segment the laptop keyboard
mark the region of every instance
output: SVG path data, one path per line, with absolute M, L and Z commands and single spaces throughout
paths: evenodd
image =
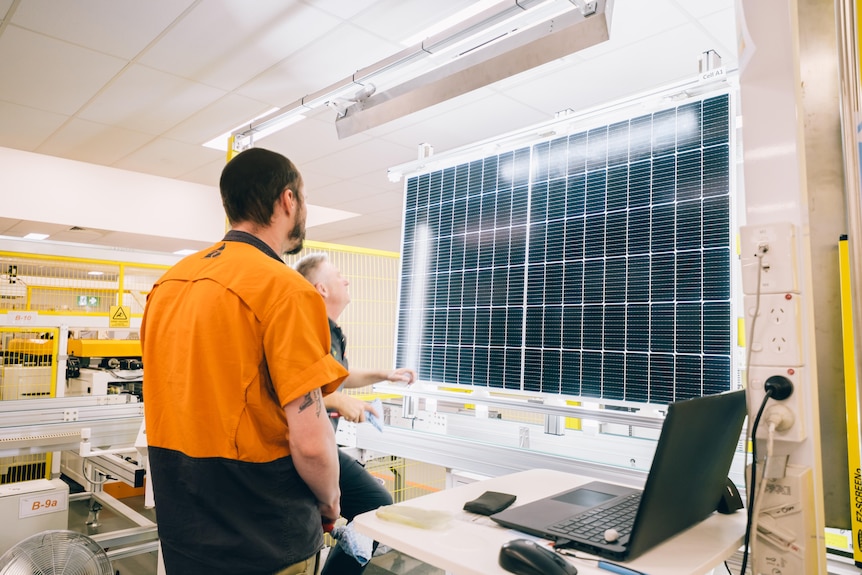
M 566 536 L 576 535 L 580 539 L 586 539 L 592 542 L 605 543 L 604 532 L 610 528 L 614 528 L 621 538 L 629 534 L 641 499 L 641 493 L 637 492 L 608 507 L 599 507 L 574 516 L 547 528 L 550 531 Z

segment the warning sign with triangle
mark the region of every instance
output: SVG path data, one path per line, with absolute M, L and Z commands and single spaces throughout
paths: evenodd
M 130 306 L 110 306 L 110 327 L 130 327 Z

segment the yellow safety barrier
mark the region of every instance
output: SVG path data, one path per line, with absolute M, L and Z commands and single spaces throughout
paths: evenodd
M 851 525 L 853 554 L 856 565 L 862 567 L 862 467 L 860 461 L 859 414 L 859 397 L 858 393 L 854 341 L 852 299 L 850 277 L 850 259 L 848 242 L 845 236 L 839 242 L 839 263 L 842 312 L 842 327 L 843 331 L 846 416 L 849 481 L 851 497 Z

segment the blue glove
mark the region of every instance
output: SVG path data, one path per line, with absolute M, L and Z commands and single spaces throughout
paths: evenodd
M 379 413 L 381 414 L 381 418 L 377 417 L 374 413 L 370 411 L 366 412 L 366 420 L 372 424 L 377 430 L 381 432 L 383 431 L 382 416 L 383 412 L 382 403 L 379 398 L 371 402 L 372 407 Z
M 344 552 L 355 559 L 360 565 L 364 565 L 369 562 L 373 553 L 373 539 L 356 531 L 351 522 L 346 525 L 340 526 L 336 526 L 331 532 L 332 537 L 337 540 L 337 545 L 341 547 Z

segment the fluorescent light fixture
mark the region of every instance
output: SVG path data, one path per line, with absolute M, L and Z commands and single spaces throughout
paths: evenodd
M 261 139 L 308 117 L 302 113 L 294 113 L 279 118 L 278 120 L 259 127 L 253 130 L 253 139 Z
M 431 26 L 403 40 L 401 44 L 407 47 L 413 46 L 429 37 L 444 31 L 456 25 L 469 19 L 484 10 L 500 2 L 500 0 L 480 0 Z
M 285 108 L 276 108 L 265 115 L 248 124 L 243 125 L 233 131 L 234 140 L 233 144 L 234 150 L 239 151 L 252 147 L 256 141 L 283 129 L 306 118 L 305 112 L 309 112 L 309 108 L 302 106 L 300 101 L 299 105 L 292 105 Z
M 356 81 L 374 83 L 379 89 L 368 98 L 347 109 L 345 114 L 336 117 L 336 129 L 340 139 L 356 134 L 565 56 L 609 39 L 611 10 L 614 0 L 597 0 L 587 3 L 582 0 L 513 0 L 497 3 L 466 20 L 424 40 L 419 44 L 354 74 Z
M 337 111 L 336 128 L 340 139 L 394 118 L 384 115 L 399 117 L 551 60 L 607 39 L 612 0 L 476 0 L 470 6 L 405 40 L 408 48 L 364 68 L 326 88 L 305 96 L 297 101 L 239 126 L 232 131 L 234 151 L 240 151 L 252 147 L 255 141 L 303 119 L 309 111 L 328 105 Z M 423 89 L 435 94 L 434 98 L 423 94 L 408 106 L 393 101 L 412 91 Z M 472 71 L 494 60 L 494 75 L 478 74 Z M 576 24 L 585 28 L 581 34 L 555 34 Z M 597 5 L 603 9 L 594 23 L 584 26 L 584 19 L 597 12 Z M 227 135 L 216 138 L 217 149 L 224 149 Z M 380 106 L 396 111 L 368 113 L 368 109 Z M 447 82 L 462 85 L 460 91 L 440 84 Z M 466 58 L 470 60 L 455 67 L 446 66 Z M 375 116 L 372 120 L 356 119 L 363 112 L 366 118 Z M 512 53 L 507 61 L 503 61 L 502 54 Z
M 267 113 L 239 126 L 229 134 L 234 136 L 234 149 L 240 151 L 253 146 L 255 141 L 281 130 L 306 118 L 307 113 L 337 100 L 343 100 L 349 103 L 357 101 L 356 96 L 364 91 L 368 91 L 368 87 L 355 81 L 353 77 L 349 77 L 316 92 L 309 94 L 285 107 L 272 109 Z M 374 93 L 372 88 L 369 93 Z
M 252 124 L 256 120 L 270 114 L 278 109 L 276 106 L 259 115 L 222 134 L 203 144 L 202 145 L 209 148 L 219 150 L 225 152 L 227 151 L 228 140 L 231 134 Z
M 88 275 L 93 276 L 100 276 L 104 275 L 104 272 L 95 270 L 88 272 Z
M 173 252 L 174 255 L 185 256 L 190 255 L 197 252 L 199 250 L 189 249 L 183 249 Z
M 49 237 L 49 234 L 33 233 L 29 233 L 24 236 L 23 235 L 23 239 L 38 240 L 43 240 Z

